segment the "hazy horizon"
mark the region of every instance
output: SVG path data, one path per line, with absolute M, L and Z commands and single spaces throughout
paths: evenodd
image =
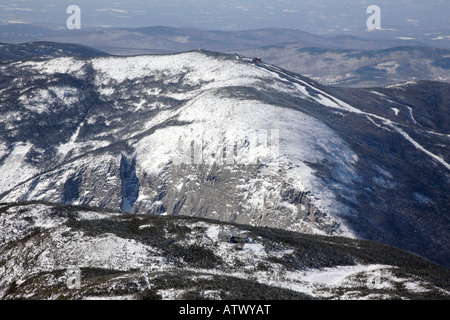
M 449 4 L 444 0 L 436 0 L 425 2 L 418 0 L 402 0 L 395 1 L 379 0 L 375 1 L 361 0 L 343 0 L 338 2 L 330 0 L 313 0 L 301 1 L 279 0 L 217 0 L 213 1 L 197 0 L 170 0 L 166 1 L 156 0 L 149 1 L 131 0 L 125 2 L 106 0 L 95 1 L 79 0 L 7 0 L 0 4 L 0 23 L 48 23 L 65 24 L 68 17 L 66 10 L 69 5 L 78 5 L 81 9 L 83 26 L 125 27 L 163 26 L 236 31 L 264 28 L 283 28 L 296 29 L 318 34 L 367 34 L 366 20 L 370 16 L 365 10 L 371 5 L 378 5 L 382 11 L 382 30 L 403 32 L 407 36 L 415 36 L 429 32 L 437 36 L 450 36 L 450 34 L 439 34 L 440 29 L 444 32 L 450 28 L 450 19 L 447 15 Z

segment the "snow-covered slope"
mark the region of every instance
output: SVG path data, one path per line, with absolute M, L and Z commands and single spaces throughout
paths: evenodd
M 272 229 L 233 225 L 205 219 L 173 217 L 151 217 L 147 215 L 127 215 L 78 207 L 34 203 L 0 208 L 0 223 L 2 230 L 0 241 L 0 299 L 240 299 L 309 299 L 313 298 L 334 299 L 448 299 L 448 269 L 438 266 L 407 252 L 371 242 L 332 237 L 312 236 Z M 245 242 L 241 247 L 219 235 L 234 233 L 245 234 Z M 72 287 L 76 282 L 69 270 L 79 270 L 79 288 Z
M 247 165 L 257 165 L 259 160 L 266 164 L 268 171 L 262 174 L 260 169 L 255 170 L 252 178 L 234 183 L 242 208 L 262 214 L 268 209 L 265 198 L 272 198 L 269 205 L 285 209 L 287 217 L 279 217 L 294 222 L 299 219 L 299 208 L 283 200 L 278 190 L 285 182 L 300 192 L 311 192 L 320 199 L 314 205 L 322 211 L 335 214 L 339 212 L 339 203 L 334 200 L 334 192 L 314 175 L 312 170 L 305 162 L 315 163 L 327 159 L 335 168 L 336 175 L 346 184 L 351 184 L 354 174 L 352 166 L 358 158 L 341 138 L 319 120 L 304 113 L 291 109 L 280 112 L 280 107 L 249 96 L 238 99 L 220 91 L 232 88 L 257 88 L 261 86 L 266 90 L 277 90 L 291 94 L 303 95 L 290 82 L 284 81 L 276 74 L 249 64 L 194 52 L 176 56 L 143 56 L 125 59 L 121 58 L 94 59 L 88 62 L 67 58 L 23 64 L 22 68 L 44 75 L 51 75 L 57 72 L 83 79 L 87 77 L 86 64 L 95 71 L 93 85 L 100 101 L 111 101 L 112 108 L 122 112 L 139 114 L 154 111 L 145 118 L 136 119 L 138 127 L 115 114 L 105 115 L 92 109 L 79 124 L 69 139 L 53 146 L 56 150 L 55 160 L 67 160 L 69 154 L 72 159 L 86 152 L 111 144 L 108 140 L 93 136 L 95 143 L 81 139 L 80 134 L 87 127 L 97 125 L 106 126 L 106 133 L 118 140 L 124 140 L 135 149 L 126 156 L 135 160 L 135 170 L 154 178 L 172 173 L 171 163 L 186 164 L 185 170 L 194 174 L 189 180 L 189 175 L 178 175 L 173 183 L 181 187 L 192 180 L 195 184 L 198 180 L 190 158 L 191 141 L 202 149 L 199 160 L 210 167 L 227 165 L 223 170 L 236 171 Z M 4 197 L 4 201 L 28 200 L 33 199 L 58 201 L 62 193 L 48 186 L 54 182 L 65 183 L 70 177 L 78 174 L 81 166 L 101 166 L 106 162 L 118 164 L 122 156 L 118 154 L 116 158 L 105 159 L 104 155 L 94 156 L 86 161 L 85 157 L 66 165 L 56 173 L 52 170 L 29 191 L 34 179 L 21 185 Z M 18 99 L 22 107 L 34 113 L 51 115 L 52 111 L 48 109 L 52 101 L 74 106 L 77 88 L 69 87 L 51 87 L 23 94 Z M 6 161 L 2 181 L 22 182 L 34 176 L 37 172 L 31 170 L 27 173 L 10 169 Z M 155 201 L 148 199 L 152 191 L 143 189 L 129 206 L 150 209 Z M 224 140 L 231 147 L 237 147 L 235 159 L 228 155 L 230 161 L 223 161 Z M 185 124 L 181 126 L 163 126 L 151 133 L 135 139 L 140 134 L 165 123 L 170 119 Z M 102 198 L 87 202 L 81 196 L 69 199 L 69 203 L 98 205 Z M 16 146 L 8 159 L 27 154 L 19 151 L 32 145 L 27 144 L 19 150 Z M 98 119 L 115 115 L 117 123 L 110 132 L 107 127 L 111 120 Z M 277 134 L 274 148 L 268 148 L 267 143 L 270 134 Z M 220 215 L 241 214 L 233 207 L 225 210 Z M 289 223 L 291 229 L 302 230 L 302 221 L 295 224 Z M 343 223 L 335 230 L 350 235 Z M 8 191 L 12 186 L 5 184 L 1 191 Z M 159 103 L 162 99 L 175 101 L 167 104 Z M 330 217 L 330 225 L 337 219 L 337 215 Z M 283 178 L 279 178 L 278 170 L 283 171 Z M 250 140 L 267 137 L 265 141 Z M 117 178 L 114 172 L 110 172 L 111 178 Z M 144 82 L 141 86 L 128 86 Z M 320 232 L 321 226 L 313 228 Z M 310 98 L 305 91 L 304 98 Z
M 448 263 L 448 213 L 444 208 L 449 175 L 448 154 L 448 133 L 439 129 L 422 127 L 420 122 L 391 111 L 399 103 L 374 93 L 348 99 L 354 92 L 337 91 L 322 87 L 306 78 L 263 63 L 258 65 L 238 56 L 195 51 L 176 55 L 96 58 L 84 59 L 66 57 L 44 61 L 15 62 L 1 66 L 0 109 L 0 201 L 40 200 L 103 207 L 137 213 L 200 216 L 252 225 L 268 226 L 306 233 L 370 238 L 416 251 L 442 263 Z M 410 159 L 404 155 L 414 156 L 427 175 L 414 172 Z M 432 179 L 433 190 L 427 190 L 426 176 Z M 432 134 L 434 138 L 432 145 L 423 136 Z

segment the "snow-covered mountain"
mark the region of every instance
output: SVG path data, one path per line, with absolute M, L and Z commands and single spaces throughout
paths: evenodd
M 314 236 L 273 229 L 234 225 L 206 219 L 183 217 L 132 215 L 78 207 L 40 203 L 0 206 L 0 224 L 2 228 L 0 239 L 0 299 L 170 299 L 256 300 L 351 299 L 446 299 L 450 296 L 448 284 L 449 276 L 448 268 L 436 265 L 411 253 L 373 242 L 333 237 Z
M 448 233 L 449 134 L 447 117 L 449 88 L 447 84 L 421 82 L 367 90 L 326 88 L 306 78 L 265 63 L 255 63 L 243 57 L 198 51 L 174 55 L 82 58 L 65 57 L 43 61 L 20 61 L 0 65 L 0 202 L 11 202 L 36 200 L 77 205 L 86 205 L 143 214 L 197 216 L 250 225 L 272 227 L 305 233 L 377 240 L 416 252 L 442 264 L 449 264 Z M 425 103 L 418 98 L 411 101 L 404 95 L 411 90 L 431 99 Z

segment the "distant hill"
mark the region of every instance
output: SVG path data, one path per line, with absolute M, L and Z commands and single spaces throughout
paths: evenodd
M 269 28 L 252 30 L 232 31 L 203 30 L 191 28 L 177 28 L 162 26 L 156 26 L 137 28 L 83 28 L 79 30 L 69 30 L 62 26 L 58 28 L 54 26 L 19 24 L 0 25 L 0 42 L 19 43 L 37 41 L 50 41 L 68 43 L 75 43 L 85 45 L 114 54 L 128 55 L 133 54 L 166 53 L 177 53 L 196 49 L 202 47 L 208 50 L 225 52 L 276 45 L 283 43 L 295 43 L 300 44 L 304 47 L 315 47 L 339 49 L 366 50 L 375 50 L 395 47 L 404 44 L 402 40 L 376 40 L 364 39 L 352 36 L 321 36 L 298 30 L 281 28 Z M 410 42 L 411 44 L 420 45 L 420 43 Z
M 241 51 L 239 53 L 250 56 L 257 56 L 266 61 L 292 71 L 309 77 L 323 84 L 350 87 L 361 87 L 384 86 L 415 80 L 428 80 L 450 82 L 450 50 L 426 47 L 405 46 L 378 50 L 349 50 L 314 47 L 305 47 L 301 44 L 282 44 L 284 45 L 269 46 Z
M 46 60 L 48 59 L 62 57 L 94 57 L 109 56 L 109 54 L 83 45 L 59 43 L 42 41 L 34 42 L 18 44 L 14 44 L 0 43 L 0 61 L 12 61 L 28 59 Z

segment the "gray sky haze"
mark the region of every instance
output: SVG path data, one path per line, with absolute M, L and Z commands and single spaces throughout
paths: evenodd
M 68 17 L 66 10 L 69 5 L 79 5 L 82 13 L 82 25 L 86 28 L 94 26 L 111 27 L 133 27 L 156 26 L 187 27 L 215 30 L 245 30 L 269 27 L 298 29 L 316 34 L 337 34 L 362 35 L 367 33 L 366 21 L 370 15 L 365 11 L 369 5 L 378 5 L 381 9 L 382 30 L 398 32 L 404 38 L 426 37 L 450 41 L 450 0 L 433 0 L 429 1 L 417 0 L 309 0 L 302 1 L 284 0 L 113 0 L 0 0 L 0 23 L 52 23 L 64 25 Z

